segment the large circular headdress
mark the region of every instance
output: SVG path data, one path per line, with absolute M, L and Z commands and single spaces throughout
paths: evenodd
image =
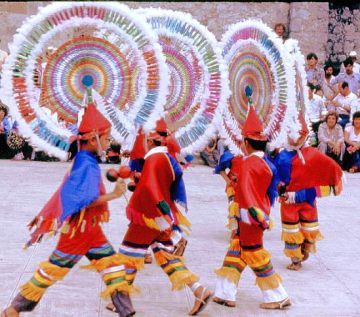
M 26 20 L 15 36 L 10 48 L 10 55 L 5 65 L 1 85 L 1 94 L 19 124 L 20 133 L 29 138 L 34 146 L 62 159 L 66 158 L 72 132 L 64 124 L 68 126 L 75 123 L 84 100 L 85 91 L 92 87 L 94 98 L 100 111 L 111 120 L 113 127 L 112 133 L 116 139 L 124 144 L 135 131 L 137 126 L 143 126 L 145 130 L 151 130 L 155 125 L 155 121 L 163 112 L 163 107 L 168 85 L 167 81 L 168 75 L 166 64 L 156 37 L 146 23 L 145 18 L 130 10 L 127 6 L 117 3 L 91 2 L 54 3 L 41 9 L 37 15 Z M 42 84 L 38 84 L 34 75 L 41 63 L 40 57 L 49 45 L 56 45 L 57 49 L 50 56 L 40 75 Z M 106 36 L 108 31 L 117 39 L 111 42 Z
M 204 26 L 194 19 L 190 14 L 168 10 L 148 9 L 139 9 L 140 13 L 146 16 L 148 22 L 157 34 L 170 72 L 170 85 L 165 106 L 165 120 L 169 128 L 174 134 L 181 148 L 183 153 L 191 153 L 198 150 L 202 150 L 207 144 L 210 138 L 214 136 L 218 128 L 221 112 L 220 108 L 224 106 L 229 93 L 226 67 L 223 61 L 215 36 Z
M 245 20 L 229 27 L 228 31 L 223 35 L 221 43 L 222 54 L 228 66 L 230 85 L 232 96 L 228 99 L 227 108 L 223 114 L 221 134 L 225 137 L 232 152 L 240 153 L 241 130 L 246 118 L 249 100 L 245 91 L 245 87 L 251 87 L 252 93 L 251 99 L 256 111 L 264 124 L 264 131 L 270 141 L 274 144 L 280 144 L 287 134 L 284 127 L 289 126 L 286 121 L 296 117 L 295 98 L 294 88 L 295 84 L 295 76 L 291 57 L 284 47 L 282 42 L 270 28 L 260 21 L 254 20 Z

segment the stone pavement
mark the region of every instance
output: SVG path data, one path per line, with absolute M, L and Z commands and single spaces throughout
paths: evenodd
M 300 272 L 288 271 L 286 267 L 288 261 L 282 253 L 283 245 L 280 239 L 279 205 L 275 206 L 271 214 L 275 219 L 275 225 L 272 231 L 265 234 L 265 245 L 272 254 L 274 267 L 281 274 L 286 288 L 291 297 L 293 305 L 287 311 L 264 311 L 258 308 L 262 295 L 254 283 L 254 275 L 248 267 L 243 273 L 237 298 L 237 305 L 235 309 L 227 308 L 211 303 L 200 316 L 296 316 L 351 317 L 360 316 L 360 277 L 358 265 L 360 249 L 360 218 L 358 213 L 360 209 L 360 174 L 346 174 L 347 180 L 342 196 L 324 198 L 318 201 L 321 229 L 325 239 L 318 244 L 318 252 L 307 261 Z M 0 308 L 7 306 L 20 285 L 30 278 L 38 263 L 48 257 L 55 246 L 56 238 L 48 240 L 23 252 L 22 247 L 28 236 L 26 225 L 38 212 L 60 183 L 66 170 L 71 166 L 67 163 L 50 163 L 0 160 L 0 231 L 1 235 L 0 246 Z M 213 271 L 221 265 L 226 250 L 229 234 L 225 227 L 227 211 L 223 180 L 218 176 L 213 174 L 210 168 L 203 166 L 194 166 L 185 171 L 185 181 L 187 186 L 189 206 L 189 217 L 193 225 L 193 229 L 185 255 L 188 267 L 199 274 L 203 283 L 212 289 L 215 287 L 215 275 Z M 65 279 L 49 289 L 33 313 L 26 313 L 21 316 L 54 317 L 76 316 L 92 317 L 99 316 L 106 317 L 117 316 L 105 309 L 106 303 L 98 295 L 104 286 L 98 274 L 81 269 L 80 266 L 86 264 L 88 260 L 84 259 L 69 274 Z M 138 274 L 137 285 L 141 287 L 142 292 L 133 301 L 139 317 L 186 316 L 189 308 L 186 291 L 172 292 L 167 278 L 155 264 L 151 264 Z M 121 198 L 110 203 L 112 213 L 111 222 L 103 227 L 114 247 L 118 247 L 125 231 L 127 222 L 124 215 L 125 199 Z M 106 185 L 109 190 L 113 187 L 108 181 Z M 102 165 L 104 171 L 110 165 Z

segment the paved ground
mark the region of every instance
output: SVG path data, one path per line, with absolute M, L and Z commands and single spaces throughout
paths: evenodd
M 354 175 L 347 174 L 347 182 L 342 196 L 325 198 L 319 201 L 321 230 L 326 239 L 319 243 L 318 252 L 305 263 L 302 271 L 296 272 L 286 270 L 287 260 L 282 252 L 283 246 L 280 239 L 279 206 L 275 206 L 272 214 L 276 221 L 274 230 L 265 234 L 265 245 L 272 252 L 274 268 L 281 274 L 293 304 L 290 309 L 285 311 L 263 311 L 258 308 L 261 298 L 260 292 L 254 284 L 254 274 L 248 269 L 244 270 L 237 298 L 237 308 L 233 309 L 222 307 L 212 303 L 200 316 L 316 316 L 331 317 L 360 316 L 360 276 L 359 272 L 360 234 L 360 197 L 360 174 Z M 39 262 L 46 259 L 55 246 L 56 237 L 26 251 L 22 251 L 22 246 L 28 237 L 26 225 L 40 209 L 59 184 L 65 172 L 71 166 L 66 163 L 49 163 L 0 160 L 0 208 L 1 212 L 0 223 L 1 232 L 0 249 L 0 307 L 5 307 L 15 294 L 18 286 L 29 278 Z M 213 289 L 215 285 L 215 275 L 212 271 L 221 265 L 228 241 L 228 233 L 225 227 L 226 217 L 226 200 L 224 192 L 224 185 L 220 177 L 212 174 L 212 170 L 204 166 L 196 166 L 186 170 L 185 175 L 190 210 L 189 217 L 193 224 L 193 229 L 185 255 L 188 267 L 199 274 L 203 283 Z M 105 310 L 105 303 L 98 295 L 104 285 L 97 274 L 80 269 L 80 265 L 86 264 L 86 258 L 63 280 L 51 288 L 33 313 L 23 316 L 54 317 L 76 316 L 93 317 L 98 316 L 109 317 L 117 315 Z M 189 306 L 185 292 L 171 292 L 167 278 L 156 265 L 151 264 L 138 274 L 137 285 L 141 287 L 142 293 L 133 300 L 139 317 L 185 316 Z M 122 239 L 127 223 L 124 214 L 125 200 L 122 198 L 109 204 L 112 214 L 111 222 L 105 225 L 105 230 L 111 242 L 117 247 Z M 104 170 L 110 166 L 103 165 Z

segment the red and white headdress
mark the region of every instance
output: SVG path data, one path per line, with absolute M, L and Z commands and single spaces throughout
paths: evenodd
M 242 131 L 242 136 L 245 138 L 249 138 L 254 140 L 265 141 L 267 140 L 267 138 L 265 134 L 264 135 L 263 125 L 253 106 L 251 105 L 250 104 L 246 120 L 243 126 Z
M 97 109 L 94 103 L 89 103 L 86 108 L 80 124 L 78 129 L 78 133 L 81 139 L 88 139 L 97 134 L 99 136 L 105 133 L 111 129 L 111 124 Z

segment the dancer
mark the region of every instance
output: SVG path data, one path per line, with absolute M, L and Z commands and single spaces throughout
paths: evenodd
M 271 224 L 269 216 L 271 205 L 274 201 L 277 194 L 276 189 L 276 169 L 264 153 L 267 141 L 263 133 L 262 124 L 255 111 L 254 107 L 250 105 L 248 115 L 242 130 L 244 140 L 243 151 L 247 156 L 242 159 L 238 167 L 238 178 L 235 189 L 235 199 L 231 208 L 236 209 L 238 220 L 238 232 L 239 242 L 232 246 L 224 261 L 222 268 L 216 271 L 218 276 L 217 285 L 217 291 L 222 289 L 222 293 L 216 292 L 217 303 L 227 305 L 234 302 L 237 287 L 242 272 L 248 264 L 256 276 L 256 282 L 263 294 L 263 302 L 259 306 L 264 309 L 282 309 L 291 304 L 287 293 L 282 285 L 280 276 L 275 271 L 270 260 L 271 255 L 263 246 L 263 231 L 270 228 Z
M 220 158 L 219 163 L 215 168 L 215 173 L 220 174 L 227 184 L 225 190 L 228 200 L 229 206 L 228 223 L 228 227 L 231 231 L 230 241 L 226 257 L 225 256 L 223 267 L 215 271 L 218 275 L 217 280 L 216 287 L 213 299 L 214 302 L 229 307 L 236 307 L 236 296 L 238 280 L 235 276 L 236 283 L 234 283 L 235 287 L 230 288 L 225 285 L 222 278 L 227 277 L 231 280 L 231 276 L 233 276 L 231 268 L 235 268 L 233 258 L 233 254 L 239 254 L 239 236 L 237 211 L 233 204 L 235 193 L 236 184 L 238 179 L 239 166 L 242 160 L 242 156 L 234 156 L 227 148 Z M 222 269 L 226 267 L 231 269 L 230 270 Z
M 284 251 L 285 255 L 291 259 L 291 263 L 286 268 L 297 271 L 302 267 L 301 263 L 308 259 L 310 253 L 316 252 L 316 241 L 323 239 L 322 235 L 319 228 L 318 215 L 316 204 L 316 197 L 328 196 L 333 190 L 336 195 L 340 194 L 342 188 L 341 181 L 342 171 L 338 164 L 315 148 L 305 146 L 305 142 L 309 132 L 303 116 L 300 111 L 299 116 L 301 128 L 297 137 L 289 136 L 285 148 L 275 158 L 274 163 L 278 169 L 279 189 L 281 208 L 282 234 L 282 239 L 285 243 L 285 247 Z M 330 186 L 335 189 L 331 190 Z
M 137 134 L 133 147 L 129 153 L 130 159 L 129 165 L 132 172 L 135 173 L 134 181 L 131 181 L 128 186 L 129 190 L 135 191 L 142 172 L 145 160 L 144 158 L 146 154 L 147 150 L 145 145 L 146 137 L 141 128 Z M 177 256 L 182 256 L 185 251 L 187 241 L 184 236 L 184 230 L 188 233 L 191 225 L 187 218 L 183 215 L 177 207 L 174 204 L 172 210 L 173 215 L 172 230 L 170 236 L 174 247 L 173 250 L 173 254 Z M 164 148 L 166 146 L 171 162 L 175 159 L 178 163 L 180 162 L 176 159 L 180 157 L 180 147 L 173 136 L 169 134 L 167 126 L 164 119 L 159 119 L 156 124 L 155 130 L 158 135 L 159 141 Z M 176 188 L 180 189 L 181 194 L 178 198 L 176 202 L 179 203 L 187 209 L 186 204 L 186 194 L 184 185 L 181 176 L 181 170 L 180 172 L 176 166 L 177 173 Z M 127 276 L 130 285 L 133 284 L 135 277 L 133 267 L 126 267 Z M 146 251 L 144 257 L 144 264 L 152 264 L 151 246 Z M 111 302 L 105 307 L 111 311 L 116 312 L 116 308 Z
M 47 261 L 40 263 L 39 267 L 30 280 L 20 287 L 20 291 L 13 300 L 10 306 L 2 312 L 1 317 L 16 317 L 22 312 L 32 311 L 40 301 L 47 288 L 63 278 L 84 255 L 91 261 L 92 265 L 101 275 L 107 287 L 101 295 L 106 296 L 110 295 L 121 317 L 130 316 L 135 313 L 128 297 L 129 289 L 125 276 L 125 271 L 119 257 L 105 236 L 100 226 L 101 222 L 108 221 L 108 202 L 121 196 L 126 190 L 125 183 L 119 179 L 112 193 L 106 193 L 96 156 L 108 147 L 111 124 L 96 108 L 91 102 L 87 107 L 79 128 L 78 138 L 80 145 L 80 150 L 77 154 L 71 170 L 61 185 L 39 214 L 28 226 L 36 228 L 27 246 L 40 241 L 44 234 L 62 229 L 56 248 Z
M 195 296 L 195 303 L 188 315 L 195 315 L 204 309 L 213 294 L 198 282 L 199 277 L 187 269 L 181 257 L 174 254 L 174 243 L 171 237 L 173 230 L 172 226 L 178 214 L 176 208 L 175 201 L 185 201 L 185 189 L 182 178 L 182 170 L 176 160 L 167 153 L 167 148 L 162 145 L 162 136 L 155 130 L 145 137 L 148 150 L 146 154 L 141 176 L 127 208 L 127 213 L 130 223 L 119 250 L 125 263 L 128 281 L 131 286 L 138 270 L 144 266 L 144 258 L 147 248 L 151 246 L 157 263 L 169 277 L 173 290 L 178 290 L 187 286 L 192 290 Z

